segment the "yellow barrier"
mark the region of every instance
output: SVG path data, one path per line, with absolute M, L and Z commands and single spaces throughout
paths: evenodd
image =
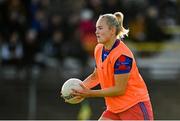
M 165 51 L 163 50 L 168 51 L 179 51 L 180 53 L 180 42 L 171 42 L 173 43 L 169 42 L 168 43 L 166 42 L 139 42 L 141 43 L 137 42 L 125 42 L 129 48 L 133 49 L 131 50 L 144 51 L 150 51 L 148 52 L 155 51 Z
M 163 29 L 166 34 L 171 34 L 176 35 L 174 34 L 179 35 L 180 33 L 180 26 L 178 25 L 174 26 L 168 26 L 162 27 L 162 31 Z

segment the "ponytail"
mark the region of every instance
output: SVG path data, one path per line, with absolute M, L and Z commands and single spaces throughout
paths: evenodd
M 115 12 L 114 14 L 119 24 L 119 31 L 117 35 L 120 36 L 120 37 L 125 35 L 128 36 L 128 34 L 129 30 L 124 28 L 123 26 L 123 22 L 124 16 L 121 12 Z

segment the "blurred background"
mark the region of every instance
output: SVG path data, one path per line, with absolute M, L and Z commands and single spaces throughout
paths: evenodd
M 83 80 L 92 72 L 94 67 L 93 50 L 96 44 L 95 29 L 95 23 L 100 14 L 109 13 L 120 11 L 124 13 L 124 26 L 130 30 L 129 37 L 124 41 L 134 53 L 141 73 L 147 85 L 153 105 L 155 119 L 180 119 L 180 40 L 180 1 L 178 0 L 99 0 L 0 0 L 0 119 L 14 119 L 18 120 L 23 119 L 53 119 L 61 120 L 70 119 L 81 119 L 85 120 L 92 119 L 98 119 L 101 114 L 105 109 L 103 98 L 91 98 L 85 100 L 81 103 L 76 105 L 72 105 L 65 103 L 60 97 L 60 90 L 63 83 L 72 76 Z

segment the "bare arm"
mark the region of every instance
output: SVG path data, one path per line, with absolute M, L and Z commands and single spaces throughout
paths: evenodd
M 96 68 L 95 68 L 93 73 L 88 76 L 83 82 L 84 85 L 89 89 L 94 87 L 99 84 L 97 71 Z
M 86 88 L 86 87 L 82 85 L 82 87 L 85 89 L 81 91 L 75 90 L 74 93 L 76 95 L 77 95 L 85 97 L 105 97 L 118 96 L 123 95 L 125 93 L 126 87 L 128 80 L 129 76 L 129 72 L 128 74 L 121 74 L 115 75 L 115 85 L 111 87 L 105 89 L 97 90 L 90 90 Z
M 129 76 L 129 74 L 118 74 L 120 75 L 115 75 L 115 85 L 113 87 L 105 88 L 107 89 L 97 90 L 92 90 L 92 94 L 90 94 L 90 98 L 91 96 L 94 97 L 105 97 L 118 96 L 123 95 L 125 92 L 127 83 Z

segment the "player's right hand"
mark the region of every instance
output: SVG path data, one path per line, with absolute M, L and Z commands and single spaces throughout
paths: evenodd
M 75 96 L 69 99 L 65 99 L 64 97 L 65 102 L 77 102 L 79 100 L 83 98 L 82 96 Z M 77 100 L 77 101 L 76 101 L 76 100 Z

